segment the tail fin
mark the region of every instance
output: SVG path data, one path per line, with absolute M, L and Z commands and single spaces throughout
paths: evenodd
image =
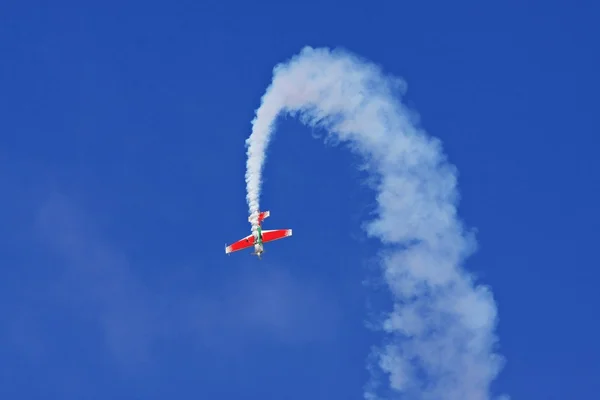
M 270 211 L 265 211 L 263 212 L 259 212 L 258 221 L 259 224 L 263 222 L 262 221 L 270 216 Z M 251 222 L 251 218 L 249 216 L 248 221 Z

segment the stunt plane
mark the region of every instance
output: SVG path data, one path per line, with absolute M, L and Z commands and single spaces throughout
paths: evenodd
M 227 254 L 254 246 L 255 251 L 251 254 L 257 256 L 260 260 L 264 249 L 263 244 L 269 242 L 287 237 L 292 235 L 292 229 L 266 230 L 262 230 L 262 223 L 266 218 L 270 216 L 270 211 L 259 212 L 258 221 L 258 228 L 255 234 L 249 235 L 230 245 L 225 247 L 225 253 Z M 252 221 L 250 217 L 248 221 Z

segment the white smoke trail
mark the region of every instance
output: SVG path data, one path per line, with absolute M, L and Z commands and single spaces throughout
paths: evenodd
M 273 81 L 262 98 L 262 103 L 253 122 L 252 135 L 248 138 L 247 183 L 247 200 L 254 230 L 256 224 L 265 151 L 279 115 L 284 112 L 296 114 L 309 126 L 322 127 L 339 140 L 347 143 L 367 160 L 371 171 L 378 179 L 378 217 L 367 226 L 367 233 L 380 239 L 388 248 L 382 256 L 383 273 L 394 298 L 394 307 L 381 326 L 388 335 L 386 345 L 374 351 L 372 369 L 383 371 L 389 378 L 389 390 L 419 399 L 472 400 L 490 399 L 489 386 L 501 369 L 503 360 L 495 351 L 496 307 L 491 293 L 486 287 L 474 285 L 470 276 L 461 268 L 461 263 L 474 249 L 475 243 L 456 216 L 457 191 L 455 170 L 445 159 L 439 141 L 429 137 L 415 126 L 410 114 L 395 97 L 403 86 L 402 80 L 384 76 L 378 67 L 346 52 L 306 47 L 288 62 L 275 67 Z M 365 398 L 376 399 L 376 381 L 374 377 L 365 392 Z

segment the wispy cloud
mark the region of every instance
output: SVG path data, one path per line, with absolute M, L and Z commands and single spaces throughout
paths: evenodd
M 292 345 L 333 340 L 339 313 L 338 307 L 325 288 L 315 283 L 300 280 L 280 266 L 269 266 L 267 262 L 262 264 L 262 268 L 236 274 L 224 284 L 200 291 L 189 299 L 187 312 L 198 316 L 194 324 L 194 330 L 202 339 L 205 344 L 226 345 L 232 349 L 237 349 L 238 345 L 246 346 L 250 343 L 258 343 L 266 341 L 275 341 L 282 344 Z
M 56 282 L 54 282 L 54 295 L 59 302 L 55 305 L 69 309 L 74 317 L 97 323 L 103 334 L 105 344 L 120 366 L 128 369 L 137 368 L 150 360 L 150 350 L 152 341 L 162 334 L 163 328 L 157 312 L 156 303 L 148 288 L 141 284 L 132 271 L 126 256 L 112 246 L 99 235 L 93 219 L 89 217 L 85 211 L 65 196 L 55 193 L 47 199 L 39 211 L 37 222 L 37 228 L 45 245 L 56 255 L 56 264 L 60 265 Z
M 89 346 L 99 346 L 107 356 L 102 362 L 114 362 L 119 372 L 131 377 L 160 369 L 161 350 L 188 347 L 201 354 L 207 352 L 223 357 L 243 353 L 250 343 L 257 345 L 274 342 L 286 345 L 332 340 L 338 311 L 335 302 L 321 284 L 301 280 L 281 266 L 270 266 L 266 260 L 261 269 L 234 268 L 221 279 L 212 279 L 211 284 L 203 283 L 203 275 L 215 269 L 199 260 L 191 272 L 172 265 L 164 265 L 164 278 L 160 286 L 143 279 L 139 266 L 132 265 L 124 253 L 102 234 L 93 216 L 67 196 L 55 193 L 44 200 L 36 215 L 36 231 L 43 246 L 38 248 L 48 266 L 43 268 L 45 279 L 30 282 L 31 290 L 15 300 L 4 334 L 12 337 L 12 343 L 33 361 L 45 358 L 49 345 L 55 355 L 58 348 L 70 352 L 68 343 L 56 338 L 54 331 L 71 338 L 77 332 L 78 340 Z M 187 285 L 190 272 L 198 285 Z

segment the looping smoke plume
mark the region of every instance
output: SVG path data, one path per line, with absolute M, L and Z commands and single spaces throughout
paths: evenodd
M 489 400 L 490 385 L 502 368 L 503 358 L 495 352 L 496 307 L 490 289 L 476 284 L 460 265 L 475 248 L 475 240 L 464 229 L 456 214 L 457 180 L 454 167 L 446 162 L 440 142 L 416 127 L 411 114 L 397 99 L 404 87 L 402 80 L 384 75 L 380 68 L 344 51 L 306 47 L 289 61 L 274 68 L 274 75 L 254 119 L 251 136 L 247 139 L 248 151 L 246 182 L 252 229 L 256 230 L 262 172 L 266 150 L 278 116 L 284 112 L 298 116 L 306 125 L 324 128 L 339 141 L 345 142 L 368 162 L 370 172 L 377 177 L 377 217 L 367 225 L 367 234 L 380 239 L 386 248 L 381 257 L 383 273 L 393 297 L 394 305 L 381 327 L 386 334 L 385 343 L 372 354 L 370 370 L 385 373 L 388 392 L 405 394 L 410 399 Z M 366 385 L 365 398 L 374 399 L 380 391 L 374 373 L 372 381 Z

